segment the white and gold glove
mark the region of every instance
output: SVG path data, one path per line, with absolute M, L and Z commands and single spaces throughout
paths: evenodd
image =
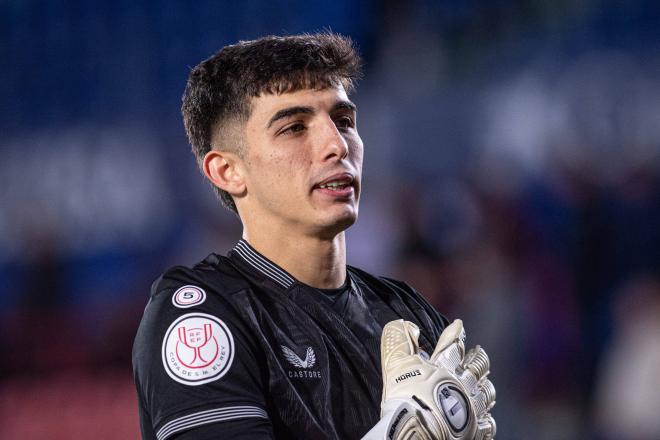
M 444 330 L 431 357 L 418 348 L 419 329 L 415 324 L 401 319 L 388 323 L 384 328 L 381 341 L 381 355 L 384 386 L 381 405 L 381 420 L 364 436 L 363 440 L 488 440 L 495 438 L 496 424 L 489 411 L 495 403 L 495 390 L 491 381 L 487 379 L 490 366 L 489 358 L 481 347 L 477 346 L 466 354 L 464 344 L 465 336 L 462 321 L 456 320 Z

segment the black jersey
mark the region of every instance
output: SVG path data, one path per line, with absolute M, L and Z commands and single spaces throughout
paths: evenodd
M 302 283 L 260 254 L 243 240 L 226 257 L 213 254 L 192 268 L 173 267 L 155 282 L 136 337 L 133 349 L 133 366 L 138 395 L 142 434 L 145 439 L 204 438 L 237 438 L 239 430 L 252 438 L 305 439 L 358 439 L 378 422 L 382 387 L 380 360 L 380 339 L 383 326 L 389 321 L 401 318 L 414 322 L 420 327 L 420 346 L 430 353 L 447 322 L 419 294 L 403 282 L 373 276 L 348 265 L 346 288 L 325 292 Z

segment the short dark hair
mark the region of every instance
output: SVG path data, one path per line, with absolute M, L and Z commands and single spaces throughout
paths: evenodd
M 182 100 L 182 114 L 187 135 L 198 164 L 202 166 L 203 158 L 210 151 L 214 129 L 220 134 L 220 141 L 225 143 L 223 149 L 243 154 L 242 145 L 231 145 L 228 134 L 229 123 L 245 123 L 251 114 L 250 99 L 265 94 L 279 94 L 306 89 L 322 89 L 342 84 L 348 93 L 353 91 L 355 83 L 361 75 L 362 61 L 350 38 L 329 32 L 322 33 L 287 36 L 269 36 L 250 41 L 243 41 L 225 47 L 198 65 L 190 72 Z M 236 206 L 230 194 L 214 186 L 217 193 L 224 206 L 236 213 Z

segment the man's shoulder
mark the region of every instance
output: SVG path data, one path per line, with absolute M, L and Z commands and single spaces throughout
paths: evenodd
M 190 267 L 181 265 L 169 268 L 152 283 L 150 296 L 142 317 L 136 341 L 144 340 L 149 343 L 153 338 L 160 338 L 171 323 L 196 314 L 206 317 L 211 316 L 235 325 L 242 325 L 241 306 L 235 295 L 250 288 L 248 281 L 237 271 L 225 257 L 212 254 L 202 261 Z
M 211 254 L 203 260 L 191 266 L 178 265 L 168 268 L 154 281 L 151 287 L 151 296 L 152 300 L 164 294 L 188 285 L 196 286 L 202 289 L 210 291 L 217 295 L 228 297 L 234 293 L 248 288 L 249 284 L 245 277 L 232 265 L 228 258 L 215 254 Z
M 175 266 L 168 269 L 153 283 L 151 296 L 139 324 L 133 344 L 132 359 L 134 378 L 145 423 L 159 433 L 159 438 L 195 427 L 203 422 L 219 422 L 232 419 L 238 416 L 265 418 L 265 403 L 261 392 L 263 376 L 262 366 L 265 362 L 260 351 L 254 323 L 250 321 L 242 292 L 251 287 L 226 258 L 212 254 L 193 266 Z
M 157 349 L 167 340 L 178 336 L 172 333 L 174 328 L 197 328 L 208 329 L 215 334 L 236 335 L 238 331 L 245 335 L 250 331 L 242 313 L 243 307 L 236 295 L 249 288 L 249 284 L 225 257 L 211 254 L 204 260 L 192 266 L 174 266 L 166 270 L 152 284 L 150 297 L 143 313 L 134 343 L 133 352 L 134 369 L 140 369 L 142 376 L 160 365 L 161 354 Z

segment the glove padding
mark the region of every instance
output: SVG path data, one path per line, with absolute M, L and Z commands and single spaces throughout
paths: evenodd
M 495 388 L 487 378 L 490 366 L 488 357 L 483 349 L 477 346 L 466 354 L 464 344 L 465 336 L 462 321 L 456 320 L 444 330 L 431 357 L 418 348 L 419 328 L 414 324 L 403 320 L 389 322 L 384 328 L 381 341 L 381 355 L 384 386 L 381 407 L 381 421 L 362 440 L 395 440 L 492 440 L 496 432 L 496 424 L 489 411 L 495 403 Z

